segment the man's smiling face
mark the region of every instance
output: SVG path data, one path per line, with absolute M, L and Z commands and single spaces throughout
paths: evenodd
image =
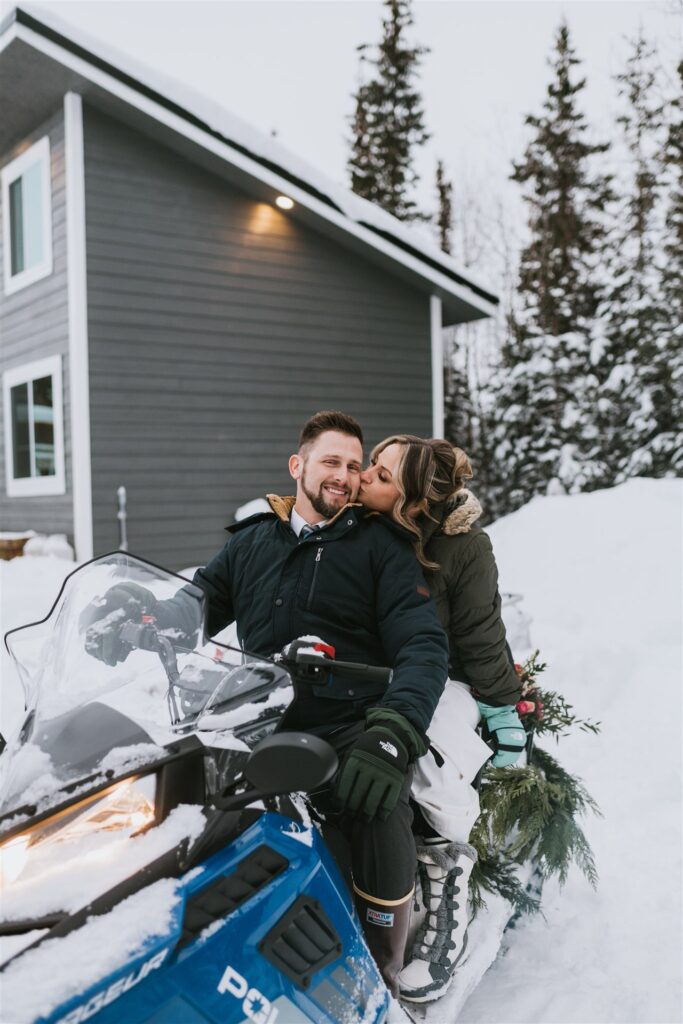
M 363 454 L 360 442 L 357 438 L 337 431 L 325 431 L 309 444 L 304 446 L 298 454 L 290 459 L 290 473 L 297 481 L 297 511 L 308 521 L 314 522 L 319 517 L 330 519 L 347 503 L 355 501 L 358 493 Z

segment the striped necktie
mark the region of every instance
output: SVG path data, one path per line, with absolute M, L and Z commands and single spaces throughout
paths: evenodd
M 312 534 L 318 531 L 319 527 L 308 524 L 304 524 L 300 532 L 300 540 L 306 539 L 308 537 Z

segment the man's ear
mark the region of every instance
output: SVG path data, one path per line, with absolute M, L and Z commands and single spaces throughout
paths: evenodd
M 303 469 L 304 460 L 299 454 L 295 454 L 290 457 L 288 465 L 290 474 L 292 478 L 298 481 L 301 477 Z

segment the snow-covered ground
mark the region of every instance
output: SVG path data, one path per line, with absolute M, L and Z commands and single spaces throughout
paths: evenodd
M 542 684 L 562 691 L 580 715 L 603 723 L 600 736 L 579 733 L 561 741 L 558 754 L 564 766 L 582 777 L 605 815 L 584 822 L 601 874 L 597 893 L 575 872 L 562 892 L 549 883 L 544 894 L 544 916 L 525 920 L 506 941 L 507 946 L 457 1016 L 459 1024 L 503 1021 L 548 1024 L 679 1024 L 683 1018 L 681 999 L 681 753 L 682 609 L 681 604 L 683 487 L 680 481 L 640 479 L 610 490 L 585 495 L 540 498 L 491 527 L 503 590 L 524 594 L 524 608 L 532 617 L 531 638 L 549 665 Z M 22 558 L 0 564 L 2 630 L 44 616 L 72 563 L 54 558 Z M 11 667 L 3 651 L 0 729 L 12 732 L 21 711 L 21 695 Z M 453 993 L 427 1010 L 429 1024 L 452 1024 L 459 1001 Z
M 638 479 L 614 489 L 584 495 L 536 499 L 490 529 L 504 587 L 523 592 L 525 608 L 533 615 L 532 636 L 549 665 L 542 684 L 561 691 L 581 714 L 603 723 L 599 737 L 579 732 L 561 741 L 558 753 L 564 766 L 582 777 L 605 816 L 586 820 L 586 832 L 594 850 L 601 881 L 595 894 L 577 872 L 562 891 L 549 884 L 544 897 L 544 914 L 516 928 L 505 955 L 499 958 L 461 1012 L 458 1022 L 540 1022 L 544 1024 L 677 1023 L 683 1020 L 681 1000 L 681 840 L 682 538 L 683 488 L 680 481 Z

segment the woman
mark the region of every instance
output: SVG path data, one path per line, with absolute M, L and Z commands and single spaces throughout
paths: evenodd
M 414 534 L 416 554 L 422 565 L 450 646 L 449 680 L 428 732 L 435 752 L 418 760 L 411 797 L 417 803 L 418 859 L 425 915 L 400 978 L 402 998 L 420 1003 L 434 1000 L 444 992 L 466 947 L 467 882 L 477 854 L 467 841 L 479 811 L 478 795 L 471 783 L 492 752 L 474 730 L 482 718 L 495 750 L 493 765 L 501 767 L 515 762 L 524 748 L 525 734 L 514 705 L 522 694 L 507 644 L 497 583 L 497 570 L 490 540 L 476 523 L 483 509 L 464 484 L 473 474 L 466 454 L 442 440 L 396 435 L 378 444 L 372 452 L 369 467 L 361 475 L 360 502 L 378 512 L 388 514 Z

